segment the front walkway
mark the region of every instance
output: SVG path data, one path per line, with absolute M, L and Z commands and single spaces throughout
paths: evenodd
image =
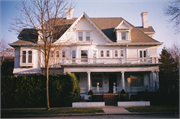
M 114 106 L 106 106 L 101 108 L 104 110 L 104 113 L 111 114 L 117 114 L 124 113 L 122 114 L 127 113 L 131 113 L 129 111 L 122 107 Z

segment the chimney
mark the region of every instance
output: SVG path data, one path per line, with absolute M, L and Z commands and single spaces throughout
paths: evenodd
M 142 24 L 143 28 L 148 28 L 148 12 L 142 12 L 141 14 L 142 20 Z
M 73 8 L 66 8 L 66 19 L 72 19 L 73 17 Z

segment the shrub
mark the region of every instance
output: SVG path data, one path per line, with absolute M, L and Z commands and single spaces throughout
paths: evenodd
M 46 107 L 46 77 L 43 75 L 32 75 L 30 76 L 16 76 L 18 77 L 12 76 L 2 76 L 1 79 L 1 85 L 2 83 L 1 92 L 1 103 L 3 108 L 8 107 Z M 80 98 L 80 91 L 79 84 L 74 74 L 69 74 L 65 75 L 50 75 L 49 79 L 50 105 L 51 106 L 70 106 L 73 101 L 78 101 Z

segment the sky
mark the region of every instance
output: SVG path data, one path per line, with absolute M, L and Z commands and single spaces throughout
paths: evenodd
M 160 54 L 163 47 L 172 47 L 173 44 L 179 44 L 180 46 L 180 33 L 176 33 L 173 22 L 168 22 L 171 17 L 164 15 L 163 11 L 166 4 L 167 5 L 171 0 L 74 0 L 75 6 L 73 14 L 73 17 L 78 18 L 84 11 L 90 18 L 93 17 L 121 17 L 128 21 L 130 23 L 135 26 L 142 26 L 142 22 L 141 15 L 139 15 L 143 12 L 148 12 L 148 25 L 153 27 L 156 33 L 153 37 L 156 41 L 163 42 L 163 45 L 159 46 L 158 50 L 158 54 Z M 7 42 L 5 43 L 10 43 L 14 42 L 18 40 L 17 38 L 18 34 L 15 32 L 10 32 L 10 23 L 14 21 L 11 19 L 17 17 L 15 16 L 20 16 L 20 11 L 16 8 L 18 1 L 12 0 L 13 1 L 7 0 L 0 0 L 0 40 L 3 39 Z

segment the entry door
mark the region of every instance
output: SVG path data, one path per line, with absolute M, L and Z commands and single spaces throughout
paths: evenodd
M 109 93 L 113 93 L 113 88 L 115 82 L 116 84 L 115 86 L 117 87 L 117 74 L 109 74 Z

